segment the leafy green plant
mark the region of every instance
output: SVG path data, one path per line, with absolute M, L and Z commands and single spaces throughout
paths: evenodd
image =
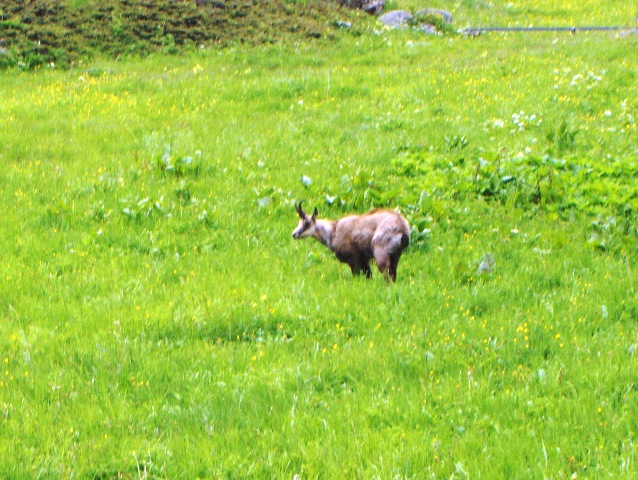
M 451 137 L 445 137 L 445 142 L 447 146 L 449 151 L 461 151 L 468 146 L 469 142 L 465 136 L 460 135 L 456 135 Z
M 161 174 L 179 177 L 190 176 L 196 177 L 202 174 L 203 166 L 201 151 L 196 151 L 194 155 L 180 156 L 175 157 L 171 153 L 170 145 L 161 157 L 158 157 L 152 164 Z
M 164 217 L 166 214 L 162 205 L 163 198 L 156 201 L 151 201 L 148 197 L 131 202 L 125 202 L 130 204 L 130 205 L 122 209 L 122 213 L 131 220 L 138 222 L 142 221 L 145 218 L 150 218 L 154 216 Z
M 412 153 L 402 154 L 393 161 L 391 171 L 393 175 L 407 176 L 410 187 L 425 191 L 438 197 L 462 202 L 476 197 L 520 208 L 540 207 L 547 211 L 558 212 L 567 215 L 574 210 L 594 216 L 598 215 L 602 206 L 607 213 L 622 211 L 625 218 L 634 218 L 630 200 L 635 195 L 631 176 L 618 182 L 620 172 L 624 171 L 624 162 L 602 162 L 577 160 L 558 160 L 547 155 L 540 157 L 509 158 L 500 153 L 491 161 L 480 158 L 474 163 L 465 161 L 447 162 L 437 155 L 429 152 L 416 151 Z M 583 191 L 583 182 L 588 182 L 589 186 Z
M 576 137 L 580 129 L 571 127 L 565 120 L 556 128 L 548 130 L 546 137 L 549 145 L 550 154 L 554 152 L 558 157 L 574 150 L 576 143 Z

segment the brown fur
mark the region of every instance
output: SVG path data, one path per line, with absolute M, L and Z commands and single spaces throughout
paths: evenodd
M 299 239 L 312 236 L 328 247 L 340 261 L 349 265 L 354 276 L 364 271 L 366 277 L 371 278 L 370 260 L 374 258 L 378 268 L 384 275 L 386 281 L 396 281 L 397 266 L 402 252 L 409 244 L 410 229 L 407 220 L 396 211 L 384 209 L 374 209 L 362 215 L 355 215 L 347 216 L 335 221 L 317 219 L 317 209 L 311 217 L 302 211 L 301 202 L 296 208 L 300 219 L 299 224 L 293 233 L 294 238 Z

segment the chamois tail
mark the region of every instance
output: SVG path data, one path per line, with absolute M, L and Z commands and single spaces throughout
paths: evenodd
M 409 236 L 408 234 L 404 233 L 403 233 L 401 237 L 401 241 L 400 243 L 402 248 L 407 248 L 407 245 L 408 247 L 410 241 Z

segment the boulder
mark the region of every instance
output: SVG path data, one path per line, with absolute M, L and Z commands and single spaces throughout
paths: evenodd
M 436 15 L 441 17 L 445 22 L 450 24 L 453 23 L 453 18 L 452 14 L 444 10 L 431 8 L 427 8 L 417 11 L 415 15 L 418 17 L 422 17 L 430 15 Z
M 434 25 L 428 24 L 424 24 L 417 27 L 415 28 L 425 34 L 434 35 L 438 35 L 439 33 L 437 29 Z
M 408 11 L 402 10 L 394 10 L 380 16 L 379 19 L 384 25 L 394 28 L 406 27 L 408 23 L 413 17 Z
M 385 0 L 374 0 L 365 4 L 361 7 L 363 11 L 372 15 L 376 15 L 381 14 L 385 5 Z
M 347 21 L 336 21 L 334 25 L 339 28 L 345 29 L 349 29 L 352 27 L 352 23 Z

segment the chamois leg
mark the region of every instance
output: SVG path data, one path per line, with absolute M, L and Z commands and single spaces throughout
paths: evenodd
M 368 262 L 364 262 L 362 268 L 366 276 L 366 278 L 370 279 L 372 275 L 371 269 Z
M 391 278 L 391 274 L 390 270 L 391 266 L 391 260 L 390 258 L 384 249 L 379 248 L 374 250 L 374 255 L 375 261 L 380 272 L 383 273 L 386 283 L 389 283 L 389 278 Z
M 363 263 L 357 258 L 352 258 L 348 261 L 348 265 L 350 266 L 353 276 L 357 276 L 360 275 L 362 270 L 365 272 L 365 268 Z
M 401 254 L 401 252 L 400 252 L 390 256 L 390 260 L 389 275 L 393 282 L 397 281 L 396 280 L 397 269 L 399 261 Z
M 389 276 L 393 282 L 396 282 L 396 279 L 398 264 L 403 251 L 409 244 L 409 237 L 407 234 L 403 233 L 400 238 L 397 247 L 393 249 L 389 256 L 390 261 L 389 272 Z
M 366 278 L 371 278 L 371 271 L 369 263 L 360 259 L 355 261 L 349 262 L 350 267 L 353 275 L 355 276 L 359 275 L 363 271 L 364 275 L 365 273 Z

